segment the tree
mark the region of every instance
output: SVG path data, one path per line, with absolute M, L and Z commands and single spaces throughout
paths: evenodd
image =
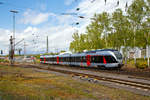
M 79 47 L 79 37 L 80 39 L 78 32 L 78 31 L 74 33 L 72 37 L 73 37 L 73 40 L 70 44 L 70 50 L 73 52 L 78 52 L 79 50 L 78 51 Z
M 128 9 L 127 13 L 128 15 L 129 20 L 132 25 L 133 26 L 129 28 L 132 28 L 129 30 L 133 30 L 132 35 L 133 33 L 134 38 L 132 42 L 130 43 L 132 43 L 131 47 L 136 47 L 134 46 L 141 47 L 142 45 L 142 44 L 138 42 L 141 41 L 142 38 L 138 38 L 143 34 L 139 34 L 142 32 L 142 25 L 144 18 L 146 15 L 145 8 L 146 10 L 146 5 L 145 0 L 134 0 L 134 1 Z
M 111 43 L 113 47 L 114 48 L 115 48 L 119 50 L 121 47 L 122 46 L 126 47 L 130 45 L 132 38 L 133 37 L 131 33 L 132 30 L 130 30 L 131 25 L 128 19 L 127 20 L 127 16 L 123 15 L 123 13 L 121 9 L 117 9 L 112 15 L 112 20 L 111 18 L 112 26 L 112 31 L 111 33 L 112 35 L 110 39 L 111 39 L 112 43 L 110 42 L 108 43 Z
M 122 47 L 120 46 L 124 46 L 126 52 L 128 47 L 134 48 L 135 47 L 146 48 L 146 45 L 150 44 L 150 38 L 148 38 L 150 34 L 150 0 L 134 0 L 132 4 L 128 7 L 128 10 L 126 7 L 127 12 L 125 13 L 120 9 L 116 9 L 115 12 L 112 13 L 112 16 L 106 12 L 104 12 L 100 14 L 95 14 L 94 17 L 89 25 L 87 26 L 86 33 L 78 35 L 80 34 L 77 33 L 73 34 L 73 40 L 70 45 L 70 50 L 74 51 L 75 52 L 81 52 L 86 49 L 88 50 L 93 49 L 112 48 L 118 49 L 118 50 Z
M 79 35 L 76 31 L 73 35 L 73 40 L 70 45 L 70 50 L 73 52 L 83 52 L 85 50 L 89 50 L 90 45 L 89 44 L 87 36 L 87 34 L 81 34 Z
M 110 29 L 110 23 L 109 14 L 105 12 L 101 13 L 103 14 L 95 14 L 93 20 L 92 18 L 92 23 L 87 27 L 87 31 L 88 39 L 89 39 L 88 41 L 90 42 L 91 46 L 90 48 L 93 49 L 101 49 L 105 47 L 109 47 L 107 45 L 107 36 Z

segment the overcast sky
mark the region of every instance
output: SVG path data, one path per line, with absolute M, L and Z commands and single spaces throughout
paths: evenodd
M 16 10 L 19 12 L 16 16 L 16 42 L 19 41 L 24 38 L 27 46 L 26 47 L 27 53 L 33 53 L 46 52 L 46 36 L 50 37 L 49 38 L 49 52 L 56 51 L 64 50 L 68 50 L 70 42 L 72 41 L 72 35 L 75 31 L 79 30 L 79 33 L 84 33 L 86 29 L 86 27 L 90 22 L 90 18 L 92 18 L 95 13 L 101 13 L 104 11 L 111 13 L 112 12 L 116 9 L 118 8 L 122 8 L 124 10 L 127 1 L 129 6 L 133 0 L 119 0 L 120 2 L 119 6 L 116 6 L 118 0 L 107 0 L 106 6 L 104 0 L 0 0 L 0 13 L 1 11 L 0 18 L 0 50 L 3 50 L 5 54 L 8 54 L 9 46 L 9 39 L 12 34 L 13 17 L 11 12 L 9 11 L 12 10 Z M 62 15 L 62 13 L 77 13 L 77 15 Z M 16 49 L 17 48 L 22 48 L 23 50 L 23 41 L 21 44 L 17 45 Z M 83 16 L 86 18 L 82 19 L 78 18 L 77 16 Z M 81 23 L 79 25 L 75 25 L 76 21 L 77 22 Z M 77 8 L 80 8 L 80 10 L 76 11 Z

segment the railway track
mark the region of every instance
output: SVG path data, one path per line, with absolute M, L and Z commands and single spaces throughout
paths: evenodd
M 63 67 L 64 68 L 71 69 L 75 70 L 73 69 L 77 70 L 75 69 L 80 70 L 87 70 L 95 72 L 102 72 L 115 74 L 122 75 L 127 75 L 131 76 L 129 75 L 133 76 L 129 78 L 135 78 L 139 79 L 150 80 L 150 70 L 146 71 L 142 71 L 138 69 L 137 70 L 133 69 L 128 69 L 124 68 L 120 69 L 113 69 L 109 70 L 105 69 L 101 69 L 96 67 L 88 67 L 74 66 L 76 67 L 72 66 L 68 66 L 58 65 L 53 65 L 53 66 L 58 68 L 61 67 L 62 68 Z M 40 65 L 44 65 L 45 66 L 44 64 L 40 64 Z
M 65 70 L 56 69 L 48 67 L 48 68 L 40 66 L 34 65 L 27 65 L 33 68 L 37 68 L 39 69 L 52 71 L 61 73 L 70 75 L 74 77 L 74 76 L 78 76 L 82 78 L 88 78 L 93 80 L 96 81 L 100 80 L 101 81 L 110 82 L 114 83 L 128 86 L 133 87 L 146 91 L 150 91 L 150 83 L 137 82 L 123 79 L 113 78 L 95 75 L 89 74 L 82 72 L 77 72 Z

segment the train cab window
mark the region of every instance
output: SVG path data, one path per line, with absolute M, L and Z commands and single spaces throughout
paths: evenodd
M 106 62 L 109 63 L 116 63 L 117 62 L 113 56 L 105 56 Z

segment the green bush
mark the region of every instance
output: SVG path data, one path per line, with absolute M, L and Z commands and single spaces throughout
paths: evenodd
M 142 59 L 141 61 L 137 61 L 136 64 L 136 68 L 143 69 L 147 68 L 148 66 L 147 61 L 145 60 L 143 61 Z
M 9 61 L 5 59 L 0 59 L 0 62 L 8 63 Z

